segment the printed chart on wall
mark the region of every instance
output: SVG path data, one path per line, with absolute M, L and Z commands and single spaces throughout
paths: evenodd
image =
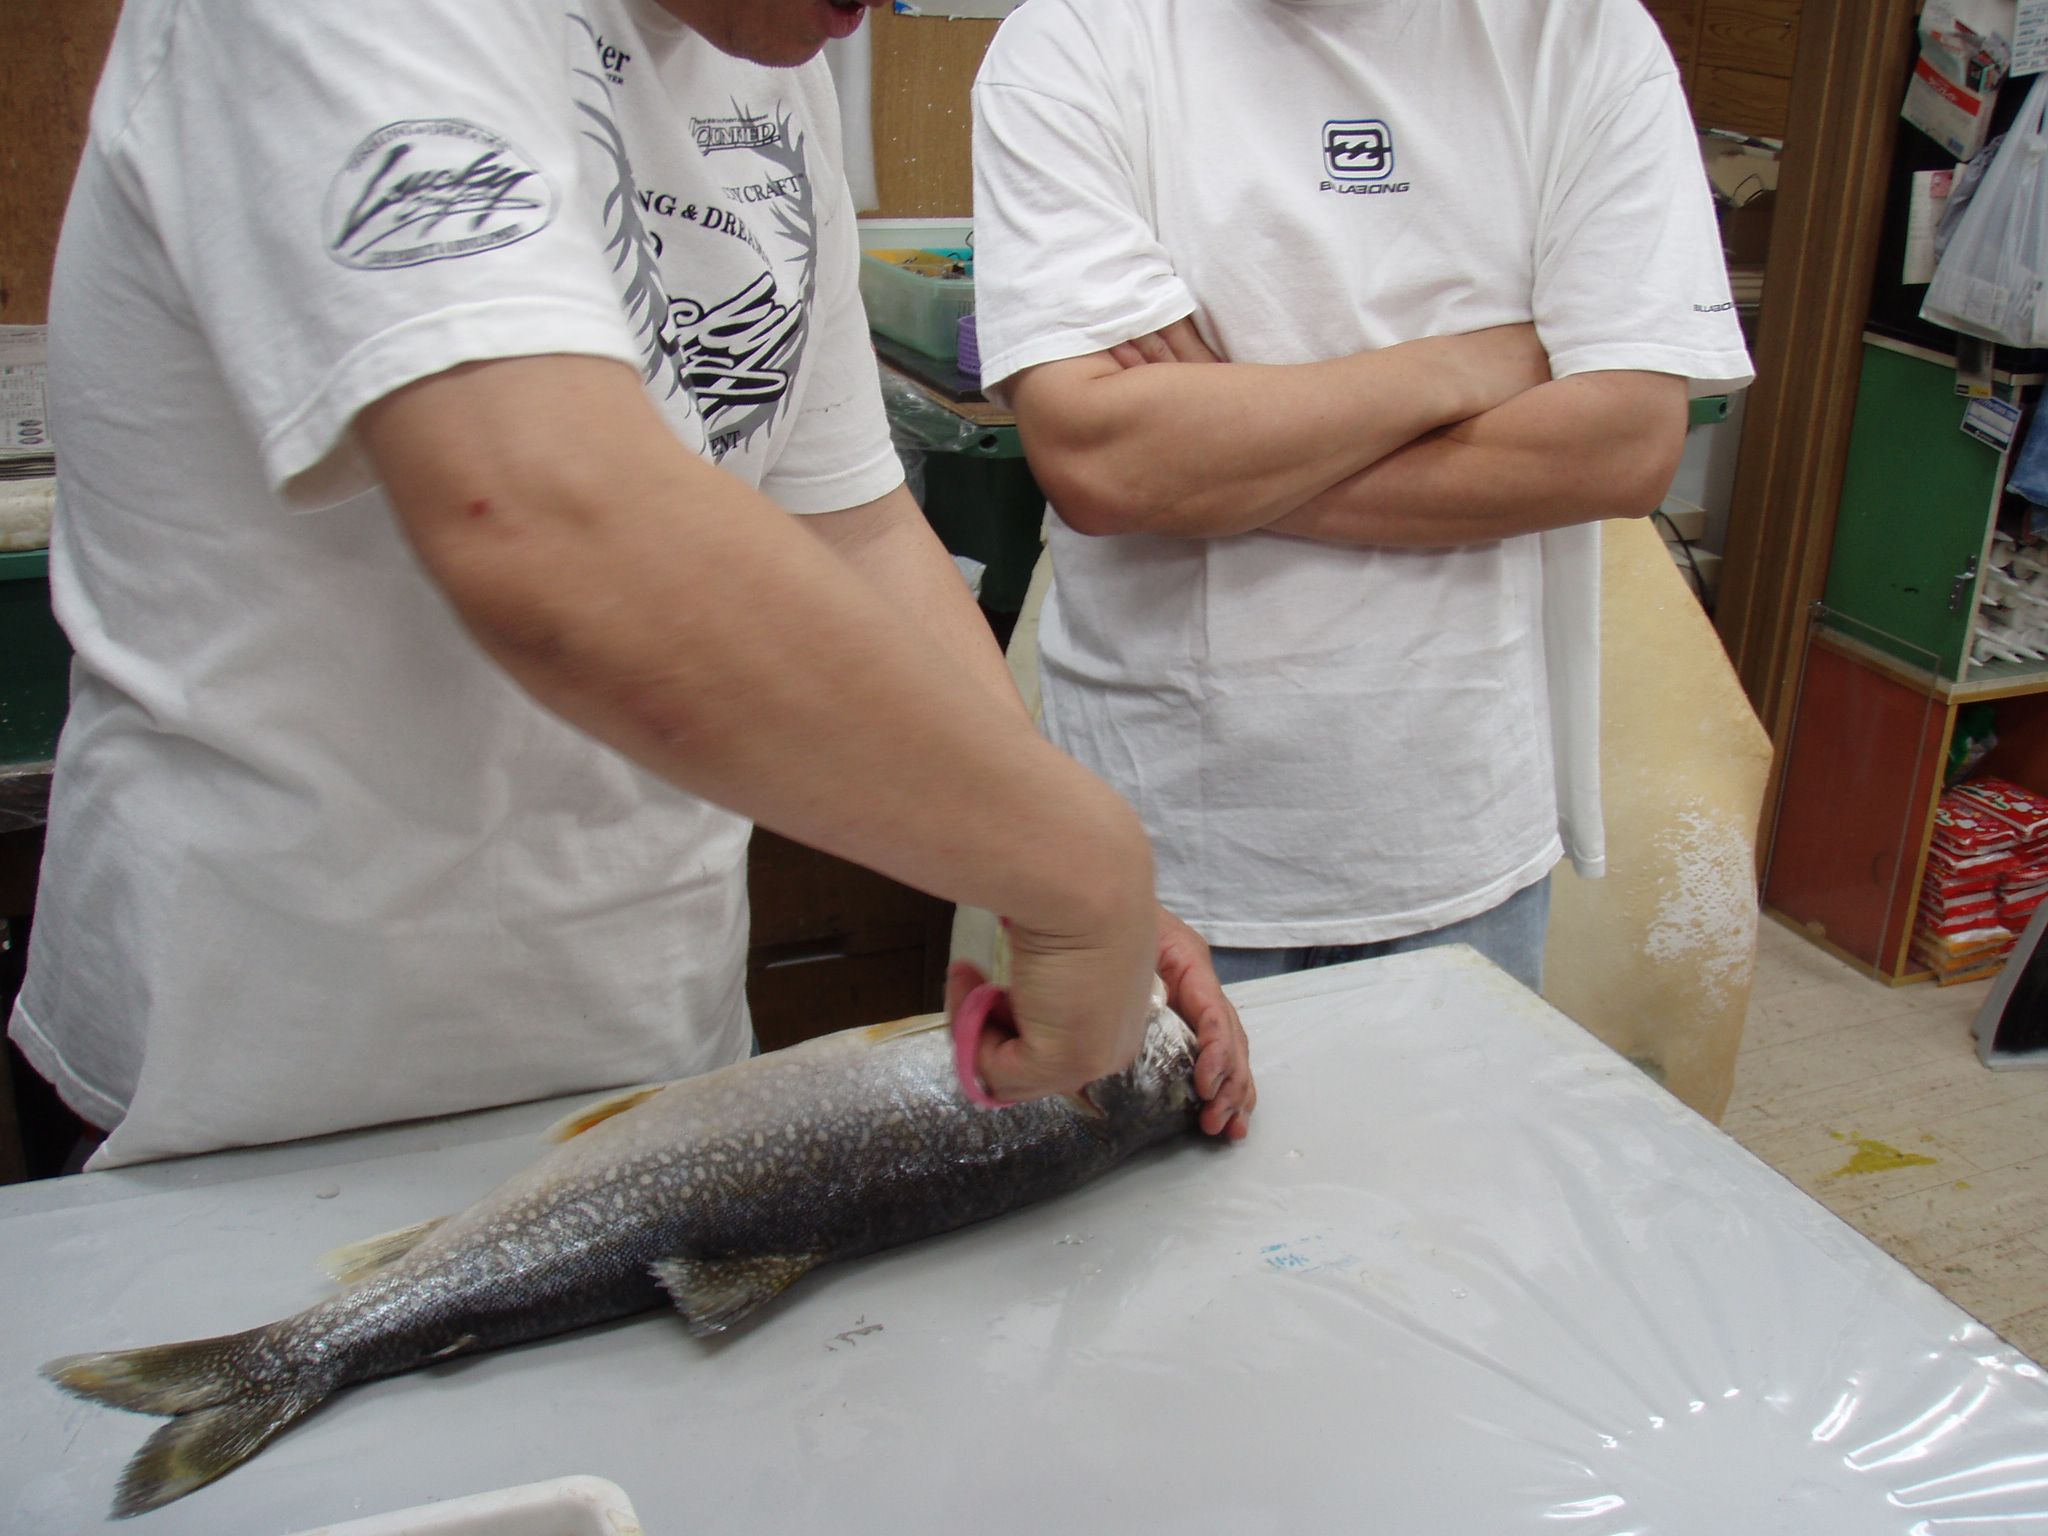
M 2013 40 L 2010 73 L 2015 76 L 2037 73 L 2048 67 L 2048 0 L 2019 0 Z
M 893 11 L 897 15 L 954 18 L 1004 18 L 1016 9 L 1023 0 L 894 0 Z

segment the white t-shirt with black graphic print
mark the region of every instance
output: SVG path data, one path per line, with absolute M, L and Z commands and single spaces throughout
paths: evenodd
M 1741 387 L 1750 376 L 1691 123 L 1667 47 L 1636 0 L 1033 0 L 1000 28 L 975 87 L 977 308 L 984 381 L 994 385 L 1032 365 L 1098 351 L 1186 316 L 1233 362 L 1318 361 L 1422 337 L 1534 320 L 1559 376 L 1622 368 L 1684 375 L 1698 394 Z M 1274 947 L 1370 942 L 1427 930 L 1485 911 L 1546 874 L 1564 850 L 1590 875 L 1604 862 L 1598 780 L 1598 527 L 1455 549 L 1348 549 L 1265 534 L 1214 540 L 1082 536 L 1048 521 L 1055 580 L 1041 626 L 1043 701 L 1048 732 L 1133 800 L 1154 840 L 1161 899 L 1220 945 Z
M 52 422 L 63 452 L 52 566 L 54 601 L 78 653 L 27 983 L 10 1028 L 30 1058 L 89 1119 L 116 1125 L 97 1166 L 708 1070 L 744 1055 L 745 821 L 656 781 L 537 706 L 475 647 L 407 547 L 348 430 L 358 411 L 399 386 L 471 360 L 561 352 L 630 363 L 679 439 L 798 514 L 855 507 L 900 484 L 856 287 L 857 239 L 826 66 L 774 71 L 725 57 L 649 0 L 351 0 L 128 0 L 107 67 L 58 257 L 52 311 Z

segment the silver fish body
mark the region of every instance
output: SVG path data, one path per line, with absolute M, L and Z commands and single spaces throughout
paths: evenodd
M 812 1268 L 951 1230 L 1077 1188 L 1140 1149 L 1195 1127 L 1194 1039 L 1177 1017 L 1156 1007 L 1138 1062 L 1073 1099 L 1048 1099 L 988 1113 L 968 1106 L 956 1080 L 950 1035 L 942 1028 L 851 1029 L 661 1088 L 594 1122 L 461 1214 L 385 1239 L 349 1288 L 300 1314 L 240 1335 L 51 1361 L 44 1373 L 71 1392 L 115 1406 L 171 1416 L 128 1465 L 113 1512 L 125 1516 L 163 1505 L 225 1474 L 337 1389 L 441 1359 L 550 1335 L 656 1306 L 665 1290 L 691 1332 L 710 1335 L 731 1326 Z

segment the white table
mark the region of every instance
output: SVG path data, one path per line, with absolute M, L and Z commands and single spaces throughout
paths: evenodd
M 280 1532 L 572 1472 L 609 1477 L 628 1492 L 651 1536 L 738 1532 L 1030 1531 L 1707 1534 L 2048 1531 L 2048 1385 L 2039 1369 L 1493 967 L 1457 949 L 1400 957 L 1238 989 L 1257 1053 L 1262 1097 L 1254 1137 L 1234 1149 L 1188 1142 L 1154 1152 L 1074 1196 L 996 1222 L 809 1277 L 736 1338 L 700 1345 L 666 1313 L 348 1390 L 223 1482 L 122 1529 L 136 1536 Z M 539 1107 L 0 1191 L 0 1530 L 41 1535 L 100 1529 L 119 1470 L 156 1421 L 66 1399 L 34 1375 L 48 1356 L 240 1329 L 294 1310 L 323 1294 L 314 1258 L 339 1243 L 460 1207 L 534 1155 L 533 1135 L 560 1107 Z

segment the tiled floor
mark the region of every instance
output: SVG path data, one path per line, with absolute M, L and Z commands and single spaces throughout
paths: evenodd
M 1757 972 L 1733 1098 L 1722 1125 L 1741 1142 L 2035 1360 L 2048 1360 L 2048 1069 L 1991 1071 L 1979 1062 L 1970 1026 L 1993 983 L 1893 988 L 1872 980 L 1767 918 L 1762 924 Z

